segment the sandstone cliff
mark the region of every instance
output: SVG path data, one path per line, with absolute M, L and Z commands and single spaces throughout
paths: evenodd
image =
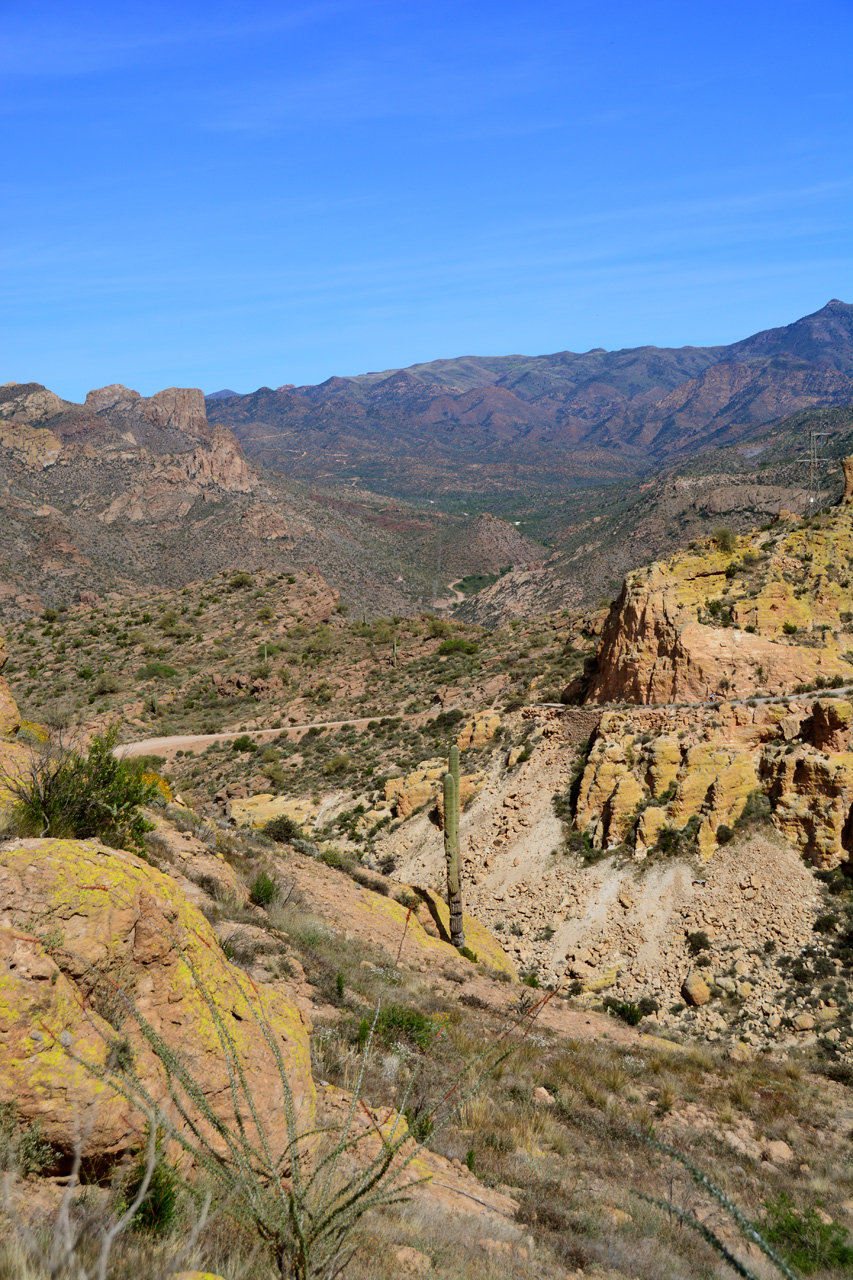
M 590 701 L 621 701 L 650 704 L 683 701 L 702 701 L 721 694 L 744 698 L 757 694 L 779 695 L 815 681 L 853 680 L 853 666 L 848 656 L 853 599 L 848 558 L 853 554 L 853 521 L 849 505 L 843 503 L 812 522 L 780 521 L 772 530 L 737 538 L 705 539 L 686 552 L 629 575 L 603 629 L 596 670 L 589 688 Z

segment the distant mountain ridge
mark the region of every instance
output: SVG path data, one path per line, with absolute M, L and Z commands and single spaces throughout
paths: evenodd
M 439 492 L 488 493 L 520 485 L 574 485 L 629 478 L 714 444 L 729 447 L 769 423 L 805 409 L 853 403 L 853 306 L 834 299 L 813 315 L 726 346 L 666 348 L 648 346 L 618 351 L 560 352 L 543 356 L 461 357 L 350 377 L 333 377 L 315 386 L 264 388 L 248 395 L 208 398 L 208 417 L 229 426 L 253 460 L 301 478 L 323 475 L 332 483 L 357 477 L 377 490 L 413 497 Z

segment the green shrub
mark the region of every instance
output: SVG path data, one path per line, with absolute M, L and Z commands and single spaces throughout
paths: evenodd
M 252 585 L 253 581 L 252 576 L 246 572 L 239 572 L 232 575 L 228 583 L 228 587 L 231 591 L 246 588 Z
M 733 553 L 736 546 L 736 536 L 732 530 L 726 527 L 719 527 L 714 532 L 714 539 L 719 550 L 727 554 Z
M 140 811 L 159 793 L 158 783 L 139 774 L 131 763 L 117 758 L 114 753 L 119 725 L 113 724 L 102 734 L 94 734 L 85 754 L 68 744 L 61 733 L 52 732 L 45 742 L 33 748 L 28 765 L 19 778 L 0 770 L 0 782 L 12 797 L 15 823 L 21 834 L 78 839 L 98 838 L 107 845 L 144 850 L 144 833 L 152 828 Z
M 288 843 L 294 839 L 304 839 L 304 834 L 299 824 L 285 814 L 281 814 L 267 822 L 262 829 L 262 834 L 277 842 Z
M 155 1235 L 166 1235 L 175 1225 L 178 1215 L 178 1200 L 180 1181 L 177 1171 L 159 1153 L 143 1200 L 133 1217 L 131 1225 L 134 1231 L 142 1231 Z M 146 1153 L 138 1156 L 123 1190 L 124 1203 L 131 1206 L 141 1188 L 146 1175 L 147 1165 Z
M 139 678 L 144 680 L 174 677 L 177 673 L 176 669 L 168 664 L 157 661 L 150 661 L 137 671 Z
M 443 656 L 458 653 L 469 655 L 477 654 L 479 646 L 474 642 L 455 637 L 457 638 L 447 639 L 443 641 L 438 650 L 439 655 Z
M 232 743 L 232 750 L 242 752 L 254 752 L 258 750 L 258 745 L 249 735 L 244 733 L 236 738 Z
M 692 955 L 697 956 L 701 953 L 710 949 L 710 941 L 706 932 L 702 930 L 688 933 L 687 938 L 688 947 Z
M 429 1017 L 415 1010 L 389 1003 L 380 1008 L 374 1031 L 374 1038 L 386 1044 L 391 1044 L 408 1040 L 422 1050 L 428 1050 L 438 1032 L 438 1027 Z M 361 1048 L 366 1044 L 370 1029 L 370 1021 L 364 1017 L 359 1024 L 358 1041 Z
M 796 634 L 798 629 L 796 624 L 786 620 L 783 624 L 783 632 L 787 635 L 792 635 Z
M 278 896 L 278 887 L 275 881 L 270 877 L 266 871 L 261 871 L 255 878 L 250 887 L 250 900 L 255 906 L 266 907 Z
M 328 775 L 340 774 L 347 772 L 350 768 L 350 757 L 345 753 L 337 753 L 329 758 L 323 766 L 323 772 Z
M 836 1222 L 824 1223 L 818 1213 L 819 1205 L 798 1211 L 791 1198 L 783 1191 L 776 1199 L 767 1201 L 765 1205 L 767 1216 L 762 1228 L 767 1240 L 778 1247 L 796 1268 L 806 1276 L 830 1268 L 850 1269 L 853 1264 L 853 1248 L 847 1242 L 849 1231 Z
M 645 1014 L 635 1002 L 624 1002 L 608 996 L 603 1002 L 605 1009 L 631 1026 L 637 1026 Z
M 0 1172 L 15 1174 L 22 1177 L 38 1172 L 54 1163 L 57 1155 L 52 1146 L 42 1137 L 40 1120 L 29 1124 L 20 1116 L 17 1101 L 0 1102 Z

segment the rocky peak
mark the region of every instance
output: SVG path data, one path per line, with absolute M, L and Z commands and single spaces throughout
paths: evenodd
M 131 417 L 141 418 L 158 427 L 168 427 L 205 441 L 210 440 L 211 433 L 207 418 L 204 395 L 200 389 L 172 387 L 163 390 L 148 398 L 142 397 L 137 391 L 128 389 L 121 384 L 111 384 L 102 388 L 90 391 L 86 397 L 85 406 L 98 414 L 119 412 Z

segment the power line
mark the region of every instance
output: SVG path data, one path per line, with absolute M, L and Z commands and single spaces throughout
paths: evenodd
M 829 431 L 822 431 L 810 426 L 809 433 L 808 455 L 795 461 L 808 465 L 808 497 L 807 514 L 812 515 L 816 514 L 822 506 L 821 497 L 822 466 L 832 460 L 823 455 L 830 435 Z

